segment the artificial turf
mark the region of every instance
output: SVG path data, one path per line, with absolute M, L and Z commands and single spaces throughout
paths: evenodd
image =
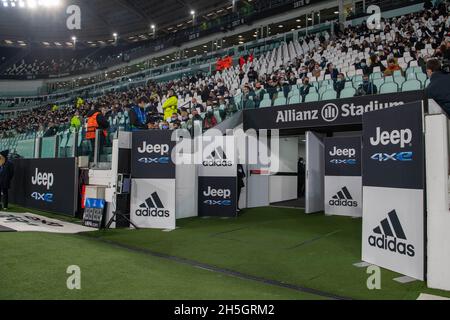
M 59 263 L 59 254 L 65 266 L 74 255 L 88 264 L 93 263 L 93 275 L 100 273 L 100 269 L 108 270 L 110 276 L 105 278 L 94 276 L 89 282 L 97 294 L 79 293 L 81 298 L 91 298 L 97 296 L 103 298 L 114 297 L 113 291 L 122 291 L 140 279 L 140 271 L 145 275 L 147 271 L 137 269 L 158 260 L 165 266 L 160 268 L 161 274 L 156 277 L 172 283 L 163 296 L 154 296 L 150 284 L 156 279 L 148 279 L 139 291 L 141 295 L 128 298 L 185 298 L 189 299 L 260 298 L 262 294 L 270 294 L 276 287 L 237 279 L 239 289 L 232 294 L 218 279 L 227 279 L 231 277 L 205 271 L 211 278 L 209 284 L 219 292 L 202 291 L 197 293 L 182 286 L 187 281 L 194 284 L 208 281 L 204 274 L 191 275 L 193 267 L 162 260 L 140 253 L 129 252 L 95 240 L 106 241 L 200 262 L 213 266 L 290 284 L 311 288 L 340 296 L 358 299 L 416 299 L 421 292 L 450 297 L 449 292 L 427 289 L 425 283 L 418 281 L 403 285 L 392 280 L 400 274 L 382 269 L 381 290 L 368 290 L 366 283 L 369 276 L 364 268 L 357 268 L 352 265 L 361 259 L 361 220 L 344 217 L 331 217 L 321 214 L 305 215 L 301 210 L 271 207 L 247 210 L 237 219 L 201 218 L 190 218 L 177 221 L 178 229 L 171 232 L 156 230 L 105 230 L 73 236 L 58 235 L 57 241 L 38 242 L 41 237 L 55 237 L 51 235 L 32 234 L 27 244 L 35 247 L 27 254 L 26 238 L 11 244 L 15 249 L 4 253 L 0 250 L 0 260 L 11 261 L 6 274 L 11 274 L 13 279 L 21 279 L 20 271 L 23 265 L 35 265 L 29 273 Z M 315 296 L 300 294 L 294 290 L 276 289 L 281 291 L 265 298 L 310 298 Z M 97 289 L 103 287 L 106 278 L 119 283 L 104 296 L 99 295 Z M 8 291 L 19 292 L 15 297 L 23 296 L 20 281 L 8 281 Z M 56 297 L 61 292 L 63 298 L 72 298 L 70 294 L 58 291 L 53 287 L 48 290 L 46 297 Z M 131 255 L 135 258 L 130 262 L 110 263 L 110 259 L 122 260 L 121 255 Z M 0 247 L 4 247 L 3 243 L 11 240 L 11 234 L 0 234 Z M 261 291 L 253 296 L 245 295 L 257 284 Z M 1 280 L 5 273 L 0 265 L 0 288 L 3 287 Z M 121 280 L 130 276 L 127 272 L 132 275 L 136 274 L 136 279 Z M 30 264 L 36 258 L 37 252 L 40 258 L 36 263 Z M 61 243 L 66 249 L 53 247 Z M 171 290 L 179 285 L 181 290 Z M 16 233 L 13 237 L 25 237 Z M 0 299 L 4 293 L 0 290 Z

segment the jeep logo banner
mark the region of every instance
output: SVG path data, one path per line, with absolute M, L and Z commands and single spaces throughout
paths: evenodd
M 423 111 L 421 102 L 414 102 L 400 107 L 375 112 L 364 115 L 363 124 L 363 199 L 363 217 L 362 260 L 420 280 L 424 280 L 424 264 L 425 258 L 424 235 L 424 167 Z
M 400 107 L 385 110 L 382 112 L 377 112 L 369 113 L 364 116 L 364 129 L 363 182 L 365 186 L 419 189 L 423 189 L 424 185 L 424 156 L 422 114 L 422 104 L 419 102 Z
M 325 213 L 328 215 L 337 215 L 357 217 L 362 217 L 362 188 L 361 165 L 361 137 L 337 137 L 324 139 L 325 151 Z
M 20 159 L 14 160 L 15 173 L 10 194 L 11 202 L 25 207 L 74 216 L 76 212 L 77 202 L 77 189 L 78 171 L 75 158 L 65 158 L 63 159 Z
M 176 218 L 175 209 L 176 205 L 175 200 L 175 179 L 133 179 L 131 189 L 131 200 L 130 213 L 131 221 L 139 228 L 171 229 L 175 229 L 176 223 Z
M 132 145 L 132 161 L 131 170 L 133 178 L 158 179 L 175 179 L 175 165 L 171 158 L 172 149 L 173 149 L 176 143 L 171 141 L 171 131 L 154 130 L 156 131 L 143 131 L 133 132 Z
M 352 176 L 361 177 L 361 143 L 362 145 L 361 137 L 342 137 L 326 138 L 324 139 L 325 151 L 325 176 Z
M 232 217 L 236 217 L 237 201 L 237 182 L 236 177 L 199 177 L 198 208 L 199 212 L 199 216 L 209 216 Z
M 244 120 L 244 130 L 253 129 L 288 129 L 311 128 L 350 125 L 362 125 L 363 114 L 378 110 L 388 109 L 411 102 L 423 100 L 424 96 L 422 91 L 412 91 L 392 94 L 385 94 L 374 96 L 365 96 L 334 100 L 273 107 L 258 109 L 245 110 L 243 114 Z

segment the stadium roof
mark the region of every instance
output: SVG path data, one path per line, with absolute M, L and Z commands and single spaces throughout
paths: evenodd
M 29 42 L 68 42 L 75 35 L 79 41 L 111 41 L 113 33 L 117 33 L 121 40 L 133 42 L 136 36 L 143 40 L 151 34 L 151 24 L 156 25 L 158 33 L 168 33 L 188 27 L 192 20 L 191 11 L 195 10 L 196 16 L 208 20 L 232 12 L 232 1 L 214 0 L 194 0 L 190 1 L 180 0 L 55 0 L 42 1 L 46 2 L 59 1 L 59 5 L 53 7 L 38 5 L 33 8 L 28 6 L 28 1 L 37 3 L 41 0 L 0 0 L 0 42 L 8 44 L 7 40 L 14 42 L 18 40 Z M 81 30 L 69 30 L 65 24 L 69 16 L 66 12 L 68 5 L 78 5 L 81 10 Z

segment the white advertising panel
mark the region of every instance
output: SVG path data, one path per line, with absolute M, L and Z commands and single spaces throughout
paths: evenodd
M 202 157 L 202 162 L 199 166 L 198 176 L 202 177 L 229 177 L 236 176 L 237 170 L 237 166 L 235 150 L 234 137 L 220 137 L 211 138 L 211 142 L 204 142 Z
M 335 215 L 357 217 L 362 217 L 362 177 L 351 177 L 325 176 L 325 213 L 328 215 Z
M 324 181 L 325 171 L 324 148 L 324 144 L 321 138 L 312 132 L 306 132 L 306 175 L 305 198 L 306 205 L 305 212 L 306 214 L 324 211 Z
M 130 214 L 131 220 L 138 228 L 175 229 L 176 223 L 176 214 L 175 209 L 176 205 L 175 200 L 175 179 L 132 179 Z
M 423 190 L 373 187 L 363 187 L 363 194 L 364 199 L 363 208 L 363 233 L 362 256 L 363 261 L 379 265 L 391 270 L 420 280 L 424 279 L 424 231 Z

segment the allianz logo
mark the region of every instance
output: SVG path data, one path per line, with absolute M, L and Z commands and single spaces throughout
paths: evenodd
M 375 137 L 370 137 L 370 145 L 375 146 L 381 145 L 385 146 L 390 144 L 395 145 L 399 145 L 402 149 L 409 145 L 412 141 L 412 129 L 406 129 L 387 131 L 383 131 L 380 127 L 376 127 Z
M 153 154 L 151 153 L 163 155 L 168 154 L 169 150 L 170 149 L 168 144 L 147 144 L 146 140 L 145 142 L 144 140 L 142 146 L 138 147 L 138 152 L 142 154 L 145 153 L 146 153 Z
M 35 173 L 35 175 L 31 177 L 31 181 L 33 185 L 42 186 L 46 187 L 48 191 L 53 186 L 54 182 L 54 174 L 52 173 L 43 173 L 39 172 L 39 168 L 36 168 Z
M 334 122 L 339 118 L 360 117 L 369 112 L 386 109 L 402 105 L 404 105 L 403 101 L 380 102 L 376 100 L 372 101 L 365 105 L 361 105 L 352 103 L 345 103 L 341 105 L 337 105 L 333 103 L 328 103 L 322 107 L 318 107 L 310 110 L 299 110 L 294 108 L 277 111 L 275 123 L 282 123 L 308 121 L 320 120 L 320 116 L 325 122 Z

